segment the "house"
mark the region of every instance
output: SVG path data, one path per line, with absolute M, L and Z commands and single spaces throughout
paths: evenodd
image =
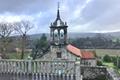
M 97 65 L 97 61 L 95 56 L 93 52 L 91 51 L 81 51 L 82 55 L 81 59 L 81 63 L 82 65 L 95 66 Z
M 94 53 L 92 51 L 88 51 L 77 49 L 79 48 L 72 46 L 74 45 L 69 44 L 68 46 L 67 44 L 67 51 L 72 54 L 76 56 L 76 60 L 80 60 L 81 64 L 82 65 L 95 66 L 96 66 L 97 61 L 96 60 Z

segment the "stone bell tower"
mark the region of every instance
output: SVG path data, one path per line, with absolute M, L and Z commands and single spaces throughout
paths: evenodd
M 54 51 L 54 55 L 55 53 L 58 58 L 62 58 L 62 49 L 65 48 L 66 44 L 67 46 L 67 27 L 68 27 L 66 22 L 63 22 L 60 17 L 59 4 L 58 2 L 57 16 L 54 22 L 52 24 L 51 22 L 50 29 L 50 38 L 51 50 L 52 54 Z
M 68 27 L 66 22 L 63 22 L 60 17 L 59 7 L 59 3 L 58 5 L 57 16 L 56 20 L 52 23 L 51 22 L 50 31 L 51 45 L 58 46 L 66 45 L 67 43 L 67 27 Z

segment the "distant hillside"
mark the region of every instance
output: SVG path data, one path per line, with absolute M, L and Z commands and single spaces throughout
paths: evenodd
M 109 35 L 110 35 L 117 38 L 120 38 L 120 32 L 111 32 L 109 33 L 103 33 Z
M 83 38 L 88 37 L 93 37 L 97 34 L 95 33 L 69 33 L 68 36 L 68 38 L 80 38 L 85 37 Z M 41 37 L 43 33 L 39 33 L 41 34 L 37 34 L 29 35 L 29 37 L 33 39 L 40 38 Z M 48 38 L 50 37 L 49 34 L 50 33 L 45 33 Z
M 69 33 L 68 36 L 70 38 L 84 38 L 89 37 L 93 37 L 97 34 L 95 33 Z
M 68 38 L 83 38 L 90 37 L 94 37 L 98 35 L 99 35 L 109 38 L 120 38 L 120 32 L 113 32 L 109 33 L 70 33 L 68 34 Z M 29 35 L 30 38 L 33 39 L 40 38 L 42 34 L 42 33 L 38 34 Z M 48 38 L 49 38 L 49 33 L 45 33 Z
M 37 39 L 41 37 L 43 33 L 39 33 L 41 34 L 34 34 L 28 36 L 32 39 Z M 44 34 L 48 37 L 46 38 L 49 38 L 49 34 L 47 33 Z

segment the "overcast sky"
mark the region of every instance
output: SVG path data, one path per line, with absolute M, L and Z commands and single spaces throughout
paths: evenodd
M 56 17 L 57 3 L 60 2 L 60 13 L 62 20 L 67 22 L 69 27 L 68 30 L 70 32 L 109 32 L 120 31 L 120 0 L 0 0 L 0 21 L 4 21 L 13 22 L 23 20 L 28 20 L 32 21 L 35 25 L 35 27 L 28 33 L 44 33 L 49 32 L 49 29 L 50 23 L 54 21 Z

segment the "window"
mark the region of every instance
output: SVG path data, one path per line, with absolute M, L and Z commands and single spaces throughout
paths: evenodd
M 62 57 L 61 52 L 57 52 L 57 58 L 61 58 Z

